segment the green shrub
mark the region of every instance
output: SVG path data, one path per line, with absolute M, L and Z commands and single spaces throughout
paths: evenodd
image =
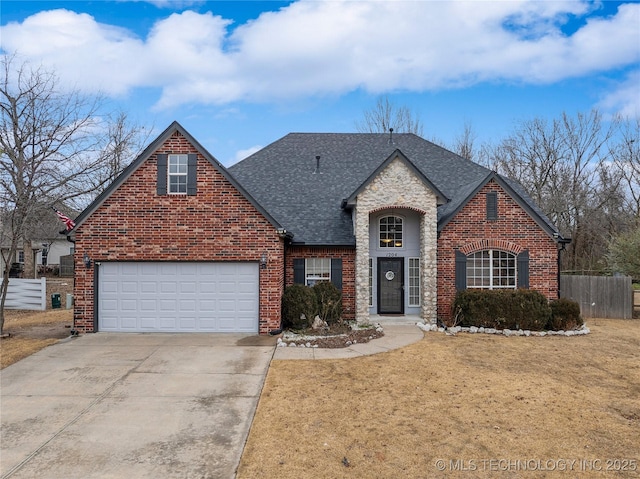
M 583 320 L 580 314 L 580 305 L 576 302 L 565 298 L 561 298 L 550 303 L 551 311 L 551 317 L 547 325 L 547 329 L 554 330 L 573 330 L 583 325 Z
M 282 328 L 303 329 L 309 327 L 311 322 L 318 312 L 318 303 L 315 295 L 311 288 L 300 284 L 296 284 L 286 287 L 282 299 Z
M 512 329 L 541 330 L 545 328 L 551 315 L 551 309 L 545 296 L 536 291 L 523 289 L 517 290 L 467 290 L 458 292 L 453 305 L 453 311 L 459 313 L 460 326 L 471 326 L 501 329 Z
M 329 324 L 333 324 L 339 322 L 342 316 L 342 295 L 340 291 L 333 283 L 327 281 L 323 281 L 315 284 L 312 289 L 316 297 L 319 311 L 319 316 Z

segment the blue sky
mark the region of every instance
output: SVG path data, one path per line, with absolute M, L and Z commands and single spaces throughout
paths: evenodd
M 294 2 L 258 1 L 1 1 L 0 44 L 3 54 L 16 52 L 21 58 L 56 71 L 62 83 L 91 94 L 100 91 L 107 96 L 111 107 L 125 110 L 131 119 L 160 131 L 176 119 L 226 166 L 290 132 L 356 132 L 355 123 L 384 94 L 396 105 L 409 107 L 423 122 L 426 137 L 450 144 L 468 122 L 477 135 L 476 143 L 500 141 L 520 121 L 535 117 L 556 118 L 564 111 L 572 114 L 598 107 L 606 116 L 621 113 L 632 118 L 640 115 L 640 2 L 525 1 L 298 1 Z

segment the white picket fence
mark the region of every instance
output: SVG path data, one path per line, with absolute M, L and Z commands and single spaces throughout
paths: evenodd
M 26 279 L 10 278 L 7 293 L 5 304 L 5 309 L 46 310 L 46 277 L 38 279 Z

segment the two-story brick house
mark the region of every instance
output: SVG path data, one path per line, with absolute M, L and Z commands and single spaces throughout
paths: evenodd
M 78 217 L 71 235 L 76 242 L 75 328 L 81 331 L 236 331 L 265 333 L 280 328 L 280 301 L 285 285 L 330 280 L 342 290 L 345 319 L 368 320 L 371 314 L 418 315 L 426 322 L 449 318 L 456 290 L 463 288 L 533 288 L 553 299 L 557 297 L 557 254 L 565 239 L 516 183 L 412 134 L 289 134 L 227 170 L 176 122 L 172 124 Z

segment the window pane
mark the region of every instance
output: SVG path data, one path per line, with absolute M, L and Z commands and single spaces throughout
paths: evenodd
M 306 279 L 306 283 L 308 286 L 312 286 L 316 283 L 322 281 L 330 281 L 331 259 L 329 258 L 310 258 L 306 260 L 305 269 Z
M 420 262 L 419 258 L 409 258 L 409 306 L 420 306 Z
M 172 193 L 187 193 L 187 188 L 188 155 L 169 155 L 168 160 L 168 178 L 169 192 Z
M 501 288 L 515 288 L 516 282 L 516 259 L 515 255 L 507 252 L 496 250 L 485 250 L 467 256 L 467 288 L 484 288 L 488 289 Z
M 402 218 L 394 216 L 389 216 L 380 218 L 379 222 L 380 242 L 380 248 L 398 248 L 403 246 L 403 239 L 402 234 L 403 222 Z

